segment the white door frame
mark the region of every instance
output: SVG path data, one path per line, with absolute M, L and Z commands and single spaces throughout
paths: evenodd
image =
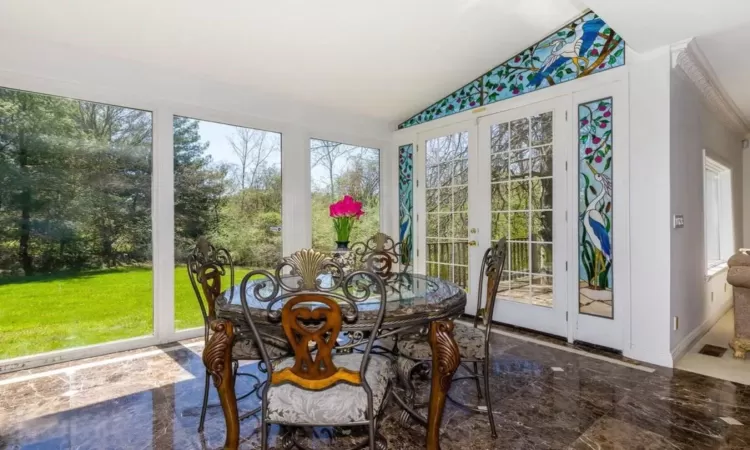
M 618 228 L 614 236 L 614 244 L 619 248 L 615 257 L 615 288 L 618 292 L 615 304 L 615 315 L 620 319 L 621 332 L 614 333 L 622 337 L 622 346 L 613 348 L 622 349 L 625 354 L 629 353 L 631 342 L 630 257 L 629 230 L 629 86 L 628 67 L 624 66 L 565 83 L 424 123 L 395 131 L 392 136 L 393 148 L 410 143 L 415 144 L 415 155 L 422 135 L 436 129 L 443 129 L 459 123 L 472 123 L 484 116 L 521 107 L 560 96 L 567 96 L 569 105 L 569 117 L 568 121 L 573 139 L 577 137 L 576 121 L 578 100 L 586 101 L 586 93 L 600 92 L 598 98 L 612 96 L 615 103 L 614 112 L 619 117 L 618 121 L 621 132 L 616 133 L 614 143 L 618 148 L 617 153 L 620 159 L 615 161 L 619 167 L 614 182 L 614 205 L 618 210 Z M 578 300 L 577 291 L 572 295 L 577 285 L 577 246 L 569 244 L 577 242 L 577 235 L 569 237 L 568 252 L 568 289 L 568 341 L 572 342 L 577 338 L 578 316 Z M 577 146 L 574 142 L 570 147 L 568 179 L 569 214 L 577 210 L 577 173 L 572 166 L 577 163 Z M 424 194 L 422 186 L 414 185 L 414 214 L 424 216 Z M 414 229 L 414 238 L 419 246 L 425 231 L 423 221 L 418 221 Z M 424 273 L 424 247 L 415 259 L 415 273 Z M 414 167 L 416 177 L 422 179 L 424 174 L 420 173 L 419 158 L 415 156 Z M 467 306 L 467 312 L 474 314 L 472 306 L 476 301 L 470 298 L 471 305 Z M 570 231 L 577 233 L 577 227 L 570 227 Z

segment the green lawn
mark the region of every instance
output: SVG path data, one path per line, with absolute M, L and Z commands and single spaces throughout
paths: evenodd
M 0 280 L 0 359 L 3 359 L 148 335 L 153 332 L 153 317 L 152 272 L 150 268 L 124 268 L 111 270 L 36 276 Z M 184 265 L 175 268 L 175 329 L 183 329 L 201 326 L 203 320 Z M 248 270 L 237 268 L 235 276 L 237 284 Z

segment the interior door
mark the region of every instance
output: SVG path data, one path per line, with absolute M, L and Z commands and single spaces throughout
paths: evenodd
M 571 97 L 562 97 L 483 117 L 478 122 L 477 170 L 471 211 L 473 222 L 477 224 L 477 241 L 481 250 L 502 238 L 507 238 L 506 261 L 493 317 L 496 321 L 560 336 L 567 337 L 566 210 L 566 162 L 571 144 L 570 128 L 566 124 L 566 113 Z
M 423 273 L 451 281 L 471 292 L 479 275 L 473 272 L 477 269 L 478 248 L 475 233 L 471 232 L 477 228 L 470 199 L 476 196 L 475 168 L 476 160 L 476 122 L 472 120 L 451 125 L 419 134 L 415 162 L 417 173 L 417 188 L 415 192 L 418 237 L 417 268 Z M 477 304 L 470 294 L 468 298 L 467 312 L 474 313 Z

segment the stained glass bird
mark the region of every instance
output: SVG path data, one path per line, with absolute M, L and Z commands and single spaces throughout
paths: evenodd
M 578 72 L 580 72 L 580 67 L 579 60 L 585 62 L 585 66 L 589 66 L 589 60 L 584 56 L 589 50 L 598 36 L 600 30 L 606 23 L 598 17 L 591 20 L 583 22 L 575 27 L 573 41 L 569 42 L 562 38 L 555 39 L 539 48 L 548 47 L 552 47 L 551 52 L 535 75 L 528 84 L 537 87 L 550 75 L 554 73 L 562 66 L 572 60 Z

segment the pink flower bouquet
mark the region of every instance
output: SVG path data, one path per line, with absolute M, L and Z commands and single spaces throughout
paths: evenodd
M 330 213 L 330 217 L 332 217 L 337 237 L 337 242 L 343 243 L 349 241 L 351 231 L 355 221 L 365 214 L 362 208 L 362 203 L 355 201 L 350 195 L 345 195 L 343 199 L 330 205 L 329 209 Z

